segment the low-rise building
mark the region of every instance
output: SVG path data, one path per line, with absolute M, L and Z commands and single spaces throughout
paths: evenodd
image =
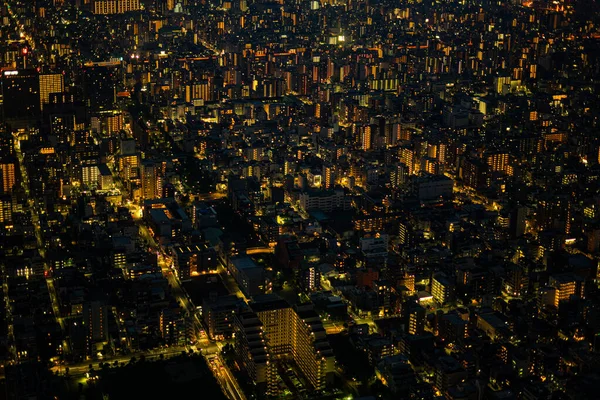
M 219 296 L 215 296 L 204 300 L 202 308 L 204 322 L 207 328 L 207 335 L 213 340 L 217 339 L 230 338 L 234 331 L 234 324 L 235 314 L 239 312 L 243 305 L 243 301 L 235 295 Z
M 256 264 L 250 257 L 244 256 L 231 257 L 228 263 L 228 269 L 238 284 L 241 290 L 246 296 L 251 297 L 255 295 L 267 293 L 269 289 L 264 269 L 263 267 Z
M 311 190 L 300 193 L 298 198 L 300 207 L 303 211 L 314 210 L 320 210 L 326 212 L 330 212 L 336 209 L 348 209 L 350 205 L 349 202 L 350 199 L 346 197 L 342 189 L 337 189 L 335 190 Z
M 204 244 L 194 244 L 192 245 L 186 245 L 176 246 L 172 248 L 172 254 L 175 267 L 178 273 L 179 278 L 183 280 L 188 279 L 192 276 L 208 273 L 215 273 L 217 266 L 217 255 L 214 249 Z
M 413 183 L 416 194 L 419 200 L 431 200 L 441 198 L 446 198 L 451 196 L 453 192 L 453 188 L 454 184 L 453 180 L 443 175 L 424 174 L 416 178 Z

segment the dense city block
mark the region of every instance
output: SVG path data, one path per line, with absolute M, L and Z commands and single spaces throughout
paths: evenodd
M 0 399 L 208 399 L 593 400 L 600 382 L 600 2 L 590 0 L 2 0 L 0 12 Z

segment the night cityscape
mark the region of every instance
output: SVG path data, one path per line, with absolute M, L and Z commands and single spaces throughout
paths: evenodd
M 600 2 L 591 0 L 1 0 L 0 17 L 0 399 L 19 400 L 199 399 L 216 400 L 317 399 L 335 400 L 598 400 L 600 389 Z

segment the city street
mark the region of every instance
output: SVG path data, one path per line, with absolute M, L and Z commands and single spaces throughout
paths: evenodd
M 214 359 L 220 352 L 219 344 L 211 341 L 208 338 L 195 306 L 190 300 L 188 295 L 182 287 L 176 275 L 171 267 L 172 263 L 171 257 L 167 254 L 156 241 L 145 221 L 141 216 L 141 209 L 136 205 L 130 203 L 129 208 L 138 226 L 140 237 L 148 243 L 148 247 L 157 253 L 158 260 L 158 264 L 167 280 L 171 289 L 173 295 L 178 302 L 190 317 L 194 327 L 195 341 L 199 351 L 204 356 L 207 363 L 209 362 L 209 358 Z M 229 399 L 234 400 L 243 400 L 245 397 L 237 382 L 226 365 L 223 362 L 217 370 L 211 369 L 222 389 Z M 118 183 L 118 189 L 123 193 L 127 193 L 118 179 L 114 181 Z
M 38 207 L 34 200 L 30 197 L 28 172 L 24 162 L 24 158 L 20 146 L 19 140 L 15 137 L 14 142 L 15 151 L 19 163 L 20 171 L 28 201 L 29 210 L 31 214 L 32 223 L 34 227 L 38 251 L 43 261 L 44 270 L 54 316 L 60 326 L 64 336 L 66 333 L 65 324 L 60 311 L 60 302 L 54 284 L 52 271 L 46 259 L 45 245 L 41 230 Z M 67 340 L 63 340 L 62 345 L 62 350 L 65 354 L 69 354 L 69 344 Z
M 198 349 L 209 363 L 208 357 L 214 360 L 220 360 L 220 348 L 223 344 L 209 340 L 196 308 L 183 288 L 175 272 L 172 268 L 173 263 L 171 257 L 157 242 L 143 217 L 141 208 L 136 204 L 128 201 L 125 205 L 129 208 L 138 226 L 140 236 L 157 255 L 159 267 L 168 281 L 171 290 L 174 297 L 191 319 L 194 327 L 195 342 Z M 223 391 L 229 399 L 240 400 L 246 399 L 233 375 L 225 363 L 219 361 L 219 368 L 212 370 Z M 177 183 L 182 192 L 189 194 L 192 201 L 209 201 L 220 200 L 226 197 L 226 193 L 216 192 L 201 194 L 188 193 L 182 186 L 181 182 Z M 224 266 L 221 262 L 219 272 L 230 292 L 244 298 L 236 284 L 230 280 Z M 113 179 L 121 193 L 125 195 L 128 191 L 123 187 L 121 179 L 116 179 L 119 173 L 112 169 Z M 201 40 L 202 44 L 216 54 L 218 54 L 217 50 L 205 41 Z
M 138 359 L 143 355 L 147 361 L 158 359 L 161 357 L 167 358 L 181 355 L 182 351 L 186 352 L 190 349 L 187 347 L 177 346 L 164 349 L 159 349 L 147 352 L 138 352 L 121 356 L 106 358 L 105 359 L 92 361 L 88 360 L 72 364 L 56 365 L 51 368 L 52 371 L 58 374 L 66 374 L 66 368 L 69 367 L 69 375 L 74 377 L 86 374 L 90 370 L 89 367 L 91 364 L 96 371 L 100 369 L 99 363 L 109 363 L 112 367 L 116 361 L 120 366 L 129 363 L 133 357 Z

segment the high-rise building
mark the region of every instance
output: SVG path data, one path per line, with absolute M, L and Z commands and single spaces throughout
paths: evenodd
M 488 155 L 487 159 L 487 163 L 490 171 L 500 171 L 508 173 L 510 165 L 509 164 L 509 157 L 508 153 L 496 153 Z
M 402 220 L 399 224 L 399 228 L 398 235 L 399 244 L 402 245 L 406 246 L 410 244 L 412 239 L 412 229 L 411 225 L 407 222 Z
M 374 128 L 370 125 L 366 125 L 368 126 L 365 126 L 360 129 L 361 137 L 361 149 L 365 151 L 367 151 L 371 149 L 373 145 L 374 137 Z
M 130 155 L 121 155 L 119 158 L 119 167 L 120 175 L 123 180 L 128 181 L 134 180 L 139 178 L 140 158 L 138 154 L 132 154 Z
M 220 340 L 224 338 L 231 338 L 235 329 L 235 314 L 239 313 L 242 306 L 245 306 L 245 302 L 241 299 L 234 295 L 219 296 L 217 291 L 211 291 L 208 298 L 204 299 L 202 305 L 202 312 L 203 320 L 207 328 L 208 337 L 214 340 L 216 339 Z
M 414 161 L 415 155 L 414 157 L 414 152 L 412 149 L 404 147 L 400 147 L 398 151 L 398 155 L 399 161 L 407 167 L 408 171 L 408 175 L 410 175 L 414 173 Z
M 594 253 L 600 250 L 600 229 L 593 229 L 587 233 L 587 248 L 588 252 L 593 253 Z
M 324 189 L 331 189 L 335 185 L 336 175 L 335 167 L 333 165 L 329 164 L 324 164 L 323 167 L 322 178 L 323 176 L 322 185 Z
M 237 362 L 245 371 L 250 379 L 257 385 L 259 389 L 268 394 L 272 394 L 277 392 L 277 385 L 272 377 L 275 371 L 274 366 L 270 360 L 271 356 L 267 344 L 266 334 L 263 323 L 255 312 L 249 310 L 241 313 L 235 314 L 234 327 L 235 346 Z
M 442 305 L 454 300 L 455 292 L 455 285 L 444 273 L 440 273 L 433 276 L 431 286 L 431 293 L 435 301 Z
M 102 127 L 103 127 L 102 131 L 109 135 L 113 135 L 119 132 L 123 129 L 124 125 L 124 115 L 121 113 L 112 113 L 114 114 L 107 115 L 102 118 Z
M 321 289 L 320 280 L 321 276 L 320 271 L 317 265 L 314 264 L 302 265 L 298 271 L 298 279 L 299 285 L 304 291 L 309 292 L 315 291 Z
M 516 207 L 510 214 L 509 225 L 510 233 L 512 237 L 516 238 L 520 237 L 524 235 L 526 231 L 526 220 L 528 208 L 524 207 Z
M 395 166 L 390 175 L 390 183 L 393 188 L 398 188 L 404 184 L 408 181 L 409 170 L 407 166 L 403 163 L 399 163 L 399 164 Z
M 250 306 L 258 318 L 255 325 L 262 324 L 262 328 L 251 334 L 240 329 L 236 330 L 236 340 L 242 344 L 253 338 L 261 339 L 267 352 L 264 358 L 268 360 L 284 356 L 291 356 L 314 390 L 323 390 L 326 386 L 328 378 L 333 374 L 335 359 L 320 318 L 311 304 L 300 305 L 293 308 L 284 300 L 275 294 L 256 296 Z M 254 381 L 258 383 L 265 383 L 272 395 L 276 395 L 277 385 L 267 380 L 271 375 L 263 374 L 264 381 Z M 249 345 L 246 345 L 247 349 L 241 353 L 245 354 L 250 353 Z
M 102 342 L 106 341 L 108 337 L 108 307 L 101 301 L 92 301 L 84 304 L 83 311 L 83 319 L 87 329 L 88 340 L 90 344 Z
M 426 310 L 421 306 L 417 304 L 409 306 L 408 313 L 408 333 L 412 335 L 419 335 L 423 334 L 425 325 L 426 314 Z
M 479 159 L 475 158 L 463 158 L 459 173 L 459 177 L 463 180 L 465 185 L 473 189 L 477 190 L 486 188 L 490 186 L 489 169 L 488 164 L 483 162 Z
M 507 269 L 505 278 L 503 284 L 503 290 L 508 296 L 512 296 L 517 297 L 521 296 L 527 292 L 529 284 L 529 279 L 528 275 L 525 270 L 521 266 L 512 264 Z
M 574 274 L 565 273 L 553 275 L 549 278 L 549 285 L 555 289 L 554 296 L 554 306 L 558 308 L 560 303 L 566 301 L 570 300 L 571 296 L 577 296 L 583 298 L 584 294 L 585 284 L 583 280 Z
M 0 195 L 0 223 L 7 223 L 12 221 L 12 196 L 8 195 Z
M 90 162 L 86 162 L 81 168 L 81 182 L 88 187 L 92 186 L 96 186 L 98 183 L 100 174 L 98 166 L 94 161 Z M 88 160 L 83 160 L 86 161 Z
M 56 78 L 43 78 L 54 82 L 47 82 L 46 90 L 52 90 L 47 93 L 48 97 L 46 102 L 44 93 L 43 116 L 43 122 L 46 127 L 59 143 L 67 143 L 71 138 L 72 133 L 76 131 L 84 131 L 88 120 L 85 103 L 77 99 L 71 94 L 53 92 L 52 85 L 56 83 Z
M 102 63 L 92 63 L 84 65 L 83 74 L 83 85 L 85 98 L 91 111 L 106 110 L 111 109 L 116 100 L 117 83 L 118 79 L 119 69 L 121 65 L 119 62 L 104 62 Z
M 0 125 L 0 156 L 5 156 L 14 155 L 13 137 L 9 130 L 6 130 L 4 126 Z M 0 108 L 2 104 L 0 95 Z
M 39 86 L 40 106 L 40 110 L 44 110 L 44 106 L 50 102 L 50 95 L 56 93 L 62 93 L 64 90 L 64 80 L 63 75 L 58 73 L 52 74 L 39 74 Z
M 165 342 L 166 344 L 174 346 L 181 346 L 185 345 L 189 336 L 188 333 L 188 323 L 186 319 L 179 309 L 173 309 L 168 308 L 161 310 L 159 318 L 159 330 L 161 337 Z
M 141 9 L 140 4 L 140 0 L 94 0 L 93 5 L 93 13 L 95 14 L 104 15 L 119 14 L 128 12 L 133 11 L 137 11 Z
M 372 290 L 376 293 L 377 299 L 377 304 L 379 308 L 379 316 L 393 314 L 397 311 L 392 303 L 392 289 L 390 284 L 385 280 L 378 280 L 373 282 Z
M 15 175 L 16 163 L 16 159 L 6 158 L 2 159 L 4 160 L 0 160 L 0 175 L 2 179 L 1 182 L 0 193 L 6 194 L 10 194 L 16 182 Z
M 568 194 L 557 194 L 546 192 L 541 195 L 539 199 L 535 216 L 536 224 L 539 230 L 543 230 L 552 229 L 560 231 L 562 233 L 569 234 L 571 230 L 572 216 L 572 202 Z
M 2 72 L 1 81 L 3 104 L 3 117 L 5 121 L 12 121 L 35 120 L 40 116 L 40 88 L 39 75 L 36 70 L 7 70 Z
M 148 160 L 144 160 L 141 165 L 141 181 L 142 197 L 147 200 L 154 199 L 162 197 L 162 183 L 161 164 Z

